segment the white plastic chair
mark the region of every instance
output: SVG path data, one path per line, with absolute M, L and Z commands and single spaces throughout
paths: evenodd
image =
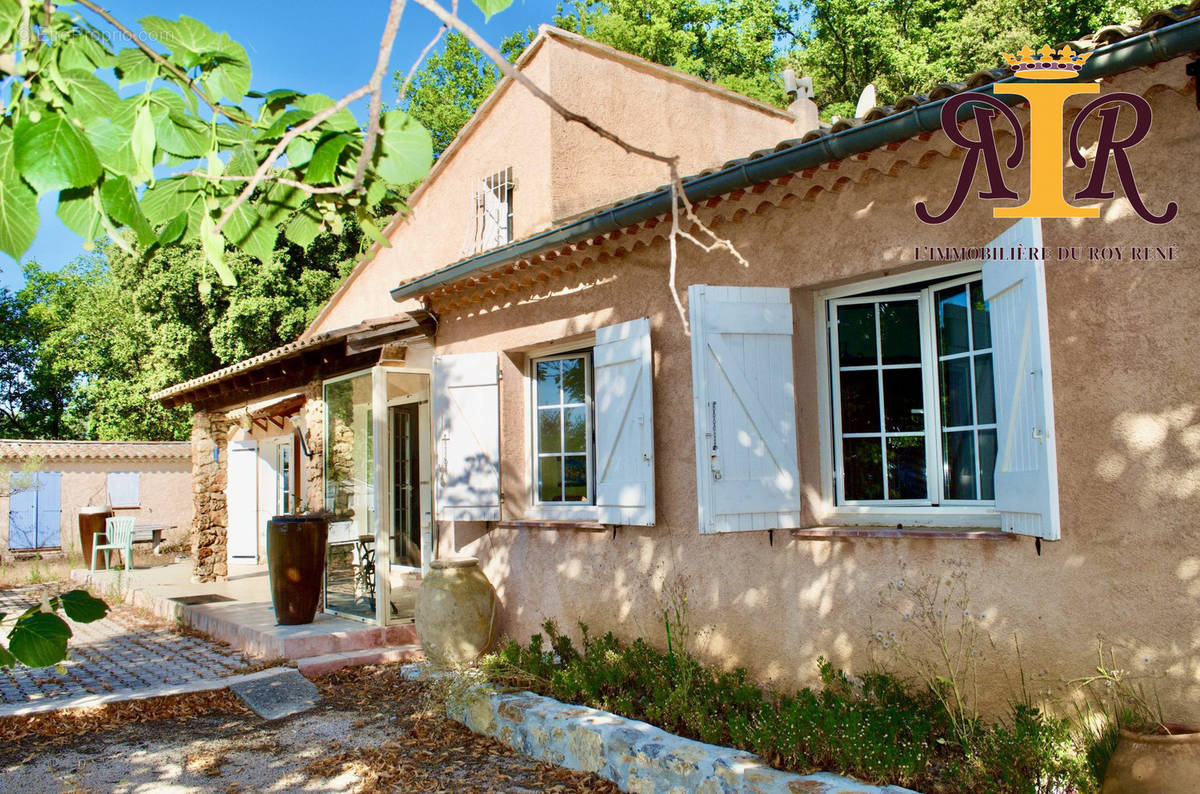
M 97 555 L 102 549 L 105 553 L 106 568 L 111 570 L 111 550 L 118 550 L 122 552 L 126 571 L 131 568 L 133 537 L 135 519 L 131 517 L 110 517 L 105 520 L 105 532 L 95 534 L 92 554 L 91 571 L 95 572 Z M 104 543 L 97 542 L 103 537 Z

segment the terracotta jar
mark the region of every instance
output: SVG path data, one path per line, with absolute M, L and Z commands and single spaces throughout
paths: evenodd
M 427 658 L 437 666 L 449 667 L 470 664 L 489 649 L 494 637 L 496 601 L 494 588 L 480 568 L 476 557 L 434 559 L 428 574 L 423 578 L 418 592 L 416 610 L 416 628 L 418 639 Z
M 108 506 L 86 506 L 79 509 L 78 514 L 78 523 L 80 543 L 80 550 L 82 555 L 83 567 L 87 568 L 91 566 L 94 541 L 94 534 L 105 532 L 105 521 L 114 515 L 112 509 Z M 97 569 L 106 567 L 104 559 L 101 555 L 97 560 Z
M 267 523 L 267 554 L 273 603 L 278 625 L 296 625 L 312 623 L 322 590 L 329 521 L 325 515 L 288 515 L 275 517 Z
M 1168 724 L 1171 734 L 1150 734 L 1121 730 L 1119 743 L 1107 767 L 1101 794 L 1186 794 L 1197 791 L 1200 781 L 1200 732 L 1193 728 Z

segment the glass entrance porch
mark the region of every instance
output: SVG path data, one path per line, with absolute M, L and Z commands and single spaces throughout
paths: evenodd
M 382 625 L 412 621 L 421 571 L 431 554 L 431 531 L 429 372 L 377 366 L 371 370 L 325 382 L 324 492 L 326 508 L 332 513 L 327 549 L 325 583 L 325 611 Z

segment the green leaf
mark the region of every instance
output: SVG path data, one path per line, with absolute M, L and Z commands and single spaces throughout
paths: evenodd
M 13 667 L 17 664 L 17 660 L 15 656 L 2 646 L 0 646 L 0 668 L 6 668 Z
M 248 59 L 242 47 L 231 40 L 230 44 L 241 54 L 228 55 L 217 58 L 216 65 L 206 75 L 204 80 L 216 100 L 225 97 L 235 103 L 240 102 L 249 90 L 252 74 Z
M 145 17 L 139 20 L 144 30 L 160 44 L 167 48 L 172 56 L 171 60 L 187 70 L 207 60 L 206 56 L 217 54 L 224 54 L 224 47 L 233 42 L 228 37 L 214 32 L 208 26 L 196 19 L 181 15 L 177 22 L 154 16 Z
M 310 110 L 290 109 L 273 122 L 261 135 L 264 140 L 274 139 L 282 136 L 287 130 L 308 120 L 315 114 Z
M 258 259 L 264 264 L 272 261 L 277 232 L 276 227 L 262 218 L 256 210 L 244 203 L 234 211 L 224 227 L 231 243 L 246 253 Z
M 132 84 L 149 80 L 157 76 L 159 67 L 150 57 L 139 48 L 126 48 L 117 53 L 115 70 L 119 79 L 119 85 L 123 87 Z
M 137 178 L 140 173 L 138 163 L 131 145 L 132 128 L 130 121 L 123 120 L 96 118 L 86 124 L 84 132 L 94 148 L 99 159 L 108 171 Z
M 133 230 L 142 246 L 147 247 L 153 244 L 157 238 L 140 206 L 136 195 L 128 178 L 124 176 L 109 177 L 104 180 L 100 188 L 101 203 L 104 210 L 112 220 Z
M 94 199 L 94 187 L 72 188 L 60 191 L 56 214 L 63 223 L 86 242 L 92 242 L 101 236 L 102 220 Z
M 210 135 L 208 127 L 188 116 L 184 110 L 168 112 L 162 112 L 163 106 L 152 103 L 150 107 L 154 122 L 154 129 L 158 146 L 170 153 L 183 158 L 199 157 L 209 151 Z
M 355 131 L 359 129 L 359 124 L 350 111 L 344 108 L 322 122 L 321 128 L 338 131 Z M 327 96 L 319 94 L 310 94 L 297 99 L 293 104 L 297 109 L 308 111 L 313 115 L 335 104 L 334 100 Z
M 236 278 L 224 258 L 225 250 L 225 245 L 223 236 L 215 230 L 215 223 L 210 215 L 206 212 L 203 216 L 200 227 L 200 240 L 202 249 L 207 261 L 214 269 L 225 286 L 232 287 L 237 285 Z
M 76 35 L 69 36 L 60 48 L 58 58 L 59 66 L 63 71 L 78 70 L 93 72 L 97 69 L 112 66 L 116 59 L 102 43 L 98 33 L 89 30 L 77 29 Z
M 356 140 L 354 136 L 342 133 L 338 133 L 327 137 L 318 144 L 312 155 L 311 160 L 305 173 L 305 181 L 312 185 L 329 184 L 334 183 L 341 153 Z
M 34 241 L 40 221 L 37 206 L 37 196 L 20 177 L 15 166 L 13 132 L 7 125 L 0 125 L 0 249 L 18 260 Z
M 4 0 L 0 5 L 0 42 L 7 41 L 15 32 L 21 18 L 22 12 L 22 3 L 15 0 Z
M 494 15 L 508 8 L 511 4 L 513 0 L 473 0 L 474 4 L 484 13 L 486 23 Z
M 94 597 L 85 590 L 81 589 L 76 589 L 60 595 L 58 599 L 67 617 L 73 621 L 80 623 L 89 623 L 104 618 L 110 609 L 103 600 Z
M 53 665 L 61 661 L 66 657 L 67 641 L 73 634 L 64 619 L 54 614 L 40 611 L 20 619 L 9 634 L 9 651 L 22 663 L 31 667 L 45 667 Z
M 367 205 L 373 207 L 377 205 L 385 196 L 387 191 L 387 184 L 381 180 L 376 179 L 369 182 L 367 186 L 366 201 Z
M 288 166 L 294 168 L 300 168 L 310 162 L 315 147 L 314 143 L 303 136 L 301 136 L 292 140 L 287 149 Z
M 359 224 L 363 231 L 370 239 L 381 247 L 386 248 L 391 248 L 391 243 L 381 233 L 374 223 L 365 207 L 359 206 L 356 213 Z
M 198 177 L 191 176 L 160 180 L 145 190 L 141 199 L 141 210 L 149 221 L 155 225 L 167 222 L 186 212 L 197 198 L 202 185 Z
M 402 111 L 394 110 L 383 114 L 381 118 L 382 131 L 374 155 L 375 168 L 378 176 L 395 185 L 406 185 L 417 181 L 427 174 L 432 164 L 432 139 L 427 129 Z
M 307 209 L 294 215 L 285 228 L 285 236 L 291 242 L 306 249 L 320 232 L 321 228 L 320 216 L 315 214 L 311 209 Z
M 19 125 L 14 136 L 15 161 L 17 169 L 38 193 L 70 187 L 81 187 L 93 184 L 99 179 L 102 169 L 94 149 L 79 129 L 65 117 L 52 115 L 35 123 Z
M 293 186 L 276 183 L 267 191 L 266 197 L 258 204 L 258 212 L 267 222 L 277 223 L 300 207 L 306 197 L 305 192 Z
M 148 180 L 153 174 L 153 168 L 155 161 L 155 151 L 157 139 L 152 115 L 148 106 L 143 105 L 138 111 L 131 132 L 130 146 L 137 168 L 137 174 L 140 180 Z
M 179 240 L 187 229 L 188 223 L 188 214 L 185 212 L 177 216 L 162 227 L 158 235 L 158 242 L 163 245 L 169 245 Z
M 90 72 L 79 70 L 70 70 L 62 73 L 62 78 L 65 82 L 75 115 L 80 120 L 86 122 L 91 119 L 110 117 L 119 103 L 120 98 L 114 89 Z

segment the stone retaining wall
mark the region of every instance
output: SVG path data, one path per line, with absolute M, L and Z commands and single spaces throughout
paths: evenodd
M 751 753 L 707 744 L 676 736 L 643 722 L 627 719 L 601 710 L 572 705 L 528 692 L 498 693 L 479 685 L 450 697 L 446 715 L 480 734 L 487 735 L 530 757 L 570 769 L 591 772 L 616 783 L 621 790 L 643 794 L 798 794 L 916 794 L 910 790 L 893 786 L 872 786 L 830 773 L 803 775 L 772 769 Z M 422 665 L 408 665 L 406 673 L 415 680 L 437 676 Z

